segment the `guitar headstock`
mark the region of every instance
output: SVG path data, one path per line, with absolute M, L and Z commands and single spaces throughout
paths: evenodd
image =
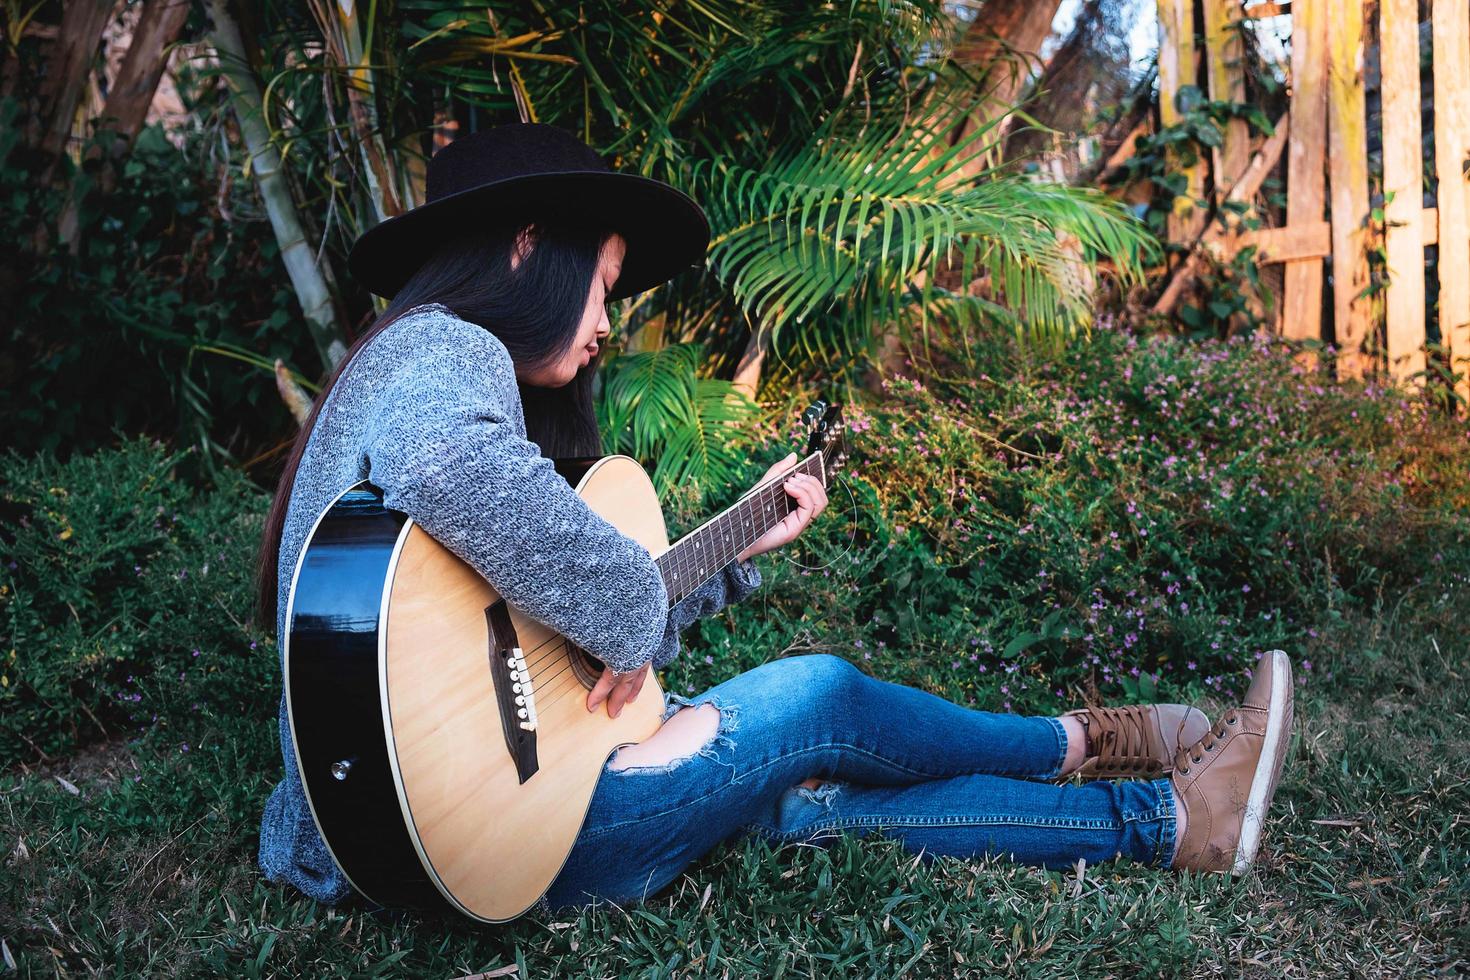
M 829 405 L 824 400 L 818 399 L 801 415 L 810 432 L 806 455 L 821 452 L 825 478 L 829 480 L 832 474 L 842 467 L 847 458 L 846 448 L 843 436 L 846 427 L 841 415 L 841 404 Z

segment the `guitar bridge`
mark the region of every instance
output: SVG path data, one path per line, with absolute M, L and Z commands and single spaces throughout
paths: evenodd
M 527 731 L 535 731 L 537 720 L 533 682 L 520 647 L 515 647 L 506 653 L 506 664 L 512 679 L 511 686 L 520 728 Z
M 516 765 L 519 781 L 524 783 L 539 770 L 536 746 L 537 715 L 533 680 L 504 602 L 500 601 L 486 609 L 489 645 L 489 660 L 507 748 Z

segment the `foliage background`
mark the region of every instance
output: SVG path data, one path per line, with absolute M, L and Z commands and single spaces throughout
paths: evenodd
M 1262 74 L 1245 104 L 1202 103 L 1133 159 L 1163 196 L 1129 209 L 1085 188 L 1048 180 L 1058 134 L 1133 123 L 1151 85 L 1100 26 L 1124 22 L 1122 7 L 1084 0 L 1076 32 L 1033 82 L 1001 69 L 1026 54 L 974 44 L 973 30 L 1028 5 L 1002 0 L 957 9 L 927 0 L 834 4 L 731 0 L 466 5 L 438 0 L 190 5 L 169 46 L 180 117 L 118 140 L 85 99 L 65 122 L 64 153 L 35 139 L 63 19 L 92 7 L 0 3 L 0 309 L 0 775 L 0 961 L 19 972 L 139 975 L 750 975 L 1457 975 L 1466 971 L 1470 794 L 1455 761 L 1470 752 L 1470 601 L 1470 431 L 1442 402 L 1372 385 L 1329 383 L 1286 344 L 1242 334 L 1241 270 L 1217 269 L 1181 322 L 1142 332 L 1123 316 L 1162 256 L 1150 236 L 1181 162 L 1209 148 L 1225 118 L 1273 119 L 1281 95 Z M 248 619 L 249 572 L 275 467 L 294 430 L 268 371 L 279 357 L 306 391 L 374 311 L 342 263 L 356 233 L 421 194 L 422 161 L 438 139 L 527 115 L 572 127 L 623 166 L 695 192 L 717 225 L 707 267 L 623 306 L 597 398 L 606 447 L 636 456 L 655 474 L 675 536 L 723 506 L 804 438 L 791 422 L 817 396 L 846 403 L 852 456 L 821 525 L 760 563 L 766 586 L 748 602 L 690 628 L 663 685 L 688 694 L 778 656 L 835 652 L 874 674 L 989 710 L 1052 713 L 1082 701 L 1190 700 L 1213 712 L 1229 704 L 1260 651 L 1284 647 L 1297 665 L 1299 722 L 1258 874 L 1236 883 L 1121 864 L 1051 873 L 997 861 L 932 861 L 880 840 L 782 848 L 747 843 L 718 848 L 648 903 L 490 929 L 353 902 L 328 910 L 261 879 L 255 864 L 260 805 L 278 777 L 279 650 Z M 273 220 L 295 219 L 320 293 L 302 283 Z M 1126 100 L 1089 118 L 1085 100 L 1034 96 L 1087 90 Z M 135 25 L 162 2 L 121 4 Z M 262 179 L 272 152 L 283 160 L 273 190 Z
M 443 917 L 378 910 L 355 900 L 329 910 L 261 880 L 254 865 L 260 802 L 279 773 L 278 745 L 263 734 L 276 708 L 277 649 L 247 624 L 244 572 L 265 499 L 243 479 L 206 493 L 175 479 L 180 454 L 145 440 L 67 462 L 7 457 L 0 497 L 10 557 L 0 578 L 4 630 L 14 643 L 0 671 L 0 748 L 23 767 L 0 775 L 0 830 L 9 852 L 0 881 L 0 929 L 23 971 L 89 969 L 145 975 L 470 973 L 516 966 L 520 975 L 717 975 L 727 972 L 1077 976 L 1282 975 L 1452 973 L 1470 931 L 1465 890 L 1467 784 L 1452 762 L 1470 746 L 1464 711 L 1470 512 L 1462 430 L 1390 391 L 1318 387 L 1272 342 L 1149 343 L 1108 326 L 1057 359 L 1036 359 L 1015 344 L 989 348 L 972 379 L 893 381 L 888 398 L 853 414 L 853 462 L 834 491 L 826 530 L 758 560 L 766 584 L 755 597 L 685 632 L 685 651 L 660 678 L 669 689 L 694 692 L 776 656 L 831 651 L 874 674 L 992 710 L 1051 713 L 1096 691 L 1109 702 L 1181 698 L 1213 709 L 1230 702 L 1258 651 L 1284 646 L 1297 664 L 1299 726 L 1258 875 L 1228 889 L 1211 876 L 1175 875 L 1120 862 L 1063 874 L 992 860 L 922 862 L 891 842 L 838 840 L 830 849 L 748 843 L 718 848 L 650 902 L 485 930 Z M 792 432 L 778 426 L 743 463 L 750 481 L 790 447 Z M 675 534 L 704 513 L 695 494 L 672 494 L 669 513 Z

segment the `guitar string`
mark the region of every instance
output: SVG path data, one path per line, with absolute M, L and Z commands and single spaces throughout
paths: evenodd
M 572 667 L 572 645 L 562 636 L 557 636 L 538 647 L 556 643 L 559 638 L 561 642 L 549 653 L 536 662 L 542 664 L 564 651 L 567 655 L 567 661 L 562 668 L 549 676 L 534 680 L 537 690 L 537 710 L 550 710 L 551 706 L 561 701 L 573 692 L 586 692 L 588 688 Z M 777 496 L 774 491 L 769 493 L 763 504 L 775 504 Z M 570 673 L 570 680 L 559 682 L 566 673 Z M 766 489 L 779 489 L 779 483 L 772 487 Z
M 761 488 L 754 495 L 742 499 L 748 502 L 753 502 L 762 497 L 769 498 L 762 501 L 762 510 L 766 504 L 776 503 L 777 498 L 785 495 L 784 490 L 778 478 L 777 482 Z M 553 649 L 535 661 L 529 659 L 550 644 L 554 644 L 559 636 L 555 635 L 528 652 L 523 651 L 523 656 L 528 659 L 528 669 L 533 672 L 533 683 L 535 682 L 534 669 L 542 665 L 551 657 L 555 655 L 557 651 Z M 676 554 L 671 564 L 673 571 L 671 575 L 677 585 L 678 578 L 683 572 L 683 567 L 678 560 L 679 556 Z M 700 581 L 701 586 L 705 578 L 710 577 L 706 575 Z M 729 562 L 722 562 L 720 567 Z M 797 472 L 794 467 L 791 472 Z
M 580 690 L 584 691 L 588 690 L 573 671 L 573 679 L 571 684 L 563 683 L 547 695 L 548 700 L 544 703 L 547 708 L 562 700 L 571 691 Z M 856 511 L 856 505 L 855 496 L 848 481 L 842 480 L 842 484 L 849 494 L 853 515 Z M 844 550 L 844 555 L 850 552 L 852 546 L 855 542 L 855 532 L 856 522 L 852 521 L 853 530 L 849 542 L 848 548 Z M 554 677 L 558 677 L 565 671 L 561 671 Z M 568 648 L 570 653 L 570 644 L 565 644 Z M 792 563 L 801 564 L 796 562 Z
M 547 707 L 559 700 L 568 691 L 574 688 L 586 688 L 576 673 L 572 670 L 572 684 L 563 683 L 556 687 L 551 688 L 571 667 L 571 644 L 557 634 L 532 650 L 533 654 L 550 645 L 550 650 L 527 667 L 532 674 L 533 688 L 539 706 Z M 789 498 L 779 477 L 747 499 L 748 504 L 760 503 L 763 513 L 765 508 Z M 567 663 L 554 673 L 539 678 L 535 676 L 535 667 L 541 667 L 564 652 L 568 655 Z M 800 465 L 787 472 L 795 472 L 806 469 Z M 719 515 L 706 525 L 712 525 Z
M 569 691 L 576 689 L 587 690 L 576 671 L 572 670 L 571 645 L 564 636 L 554 635 L 531 650 L 532 656 L 548 646 L 552 648 L 527 666 L 532 676 L 533 695 L 538 710 L 547 709 L 564 698 Z M 744 499 L 749 503 L 760 501 L 763 511 L 766 506 L 776 503 L 778 499 L 788 497 L 779 478 L 771 484 L 758 490 L 754 495 Z M 567 655 L 567 661 L 553 673 L 536 677 L 535 668 L 544 666 L 564 651 Z M 558 682 L 567 672 L 571 672 L 571 682 Z M 675 568 L 679 568 L 676 555 Z
M 855 543 L 857 522 L 856 517 L 856 504 L 855 495 L 848 481 L 839 479 L 838 481 L 849 494 L 851 506 L 850 536 L 848 545 L 843 553 L 824 565 L 818 566 L 808 566 L 782 553 L 777 556 L 790 563 L 811 571 L 821 570 L 831 567 L 837 560 L 850 554 Z
M 530 651 L 532 656 L 548 647 L 552 648 L 528 665 L 528 671 L 532 676 L 533 692 L 539 708 L 548 708 L 564 698 L 569 691 L 576 689 L 587 690 L 576 671 L 572 670 L 572 645 L 565 637 L 558 634 L 549 638 Z M 806 471 L 806 465 L 800 464 L 773 479 L 771 483 L 742 500 L 748 507 L 758 503 L 764 517 L 766 508 L 782 501 L 791 499 L 785 490 L 783 478 L 793 473 Z M 544 666 L 564 651 L 568 656 L 566 663 L 555 673 L 537 678 L 535 668 Z M 673 562 L 675 582 L 684 570 L 676 555 Z M 703 527 L 709 527 L 732 511 L 741 501 L 708 522 Z M 572 682 L 551 687 L 570 671 Z M 783 515 L 772 523 L 771 527 L 785 519 Z M 700 585 L 709 575 L 703 575 Z

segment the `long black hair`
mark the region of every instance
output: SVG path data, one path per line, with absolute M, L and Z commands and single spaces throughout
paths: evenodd
M 256 577 L 256 619 L 265 630 L 275 632 L 278 597 L 280 544 L 289 498 L 305 447 L 323 405 L 360 350 L 401 315 L 424 304 L 440 303 L 460 318 L 490 331 L 505 345 L 517 369 L 535 371 L 558 361 L 574 344 L 603 248 L 612 233 L 567 219 L 540 219 L 533 221 L 510 221 L 454 234 L 440 243 L 366 331 L 357 338 L 320 392 L 296 438 L 267 513 Z M 601 441 L 590 391 L 599 359 L 595 357 L 560 388 L 541 388 L 518 381 L 528 435 L 546 457 L 601 455 Z M 512 253 L 523 256 L 512 269 Z

